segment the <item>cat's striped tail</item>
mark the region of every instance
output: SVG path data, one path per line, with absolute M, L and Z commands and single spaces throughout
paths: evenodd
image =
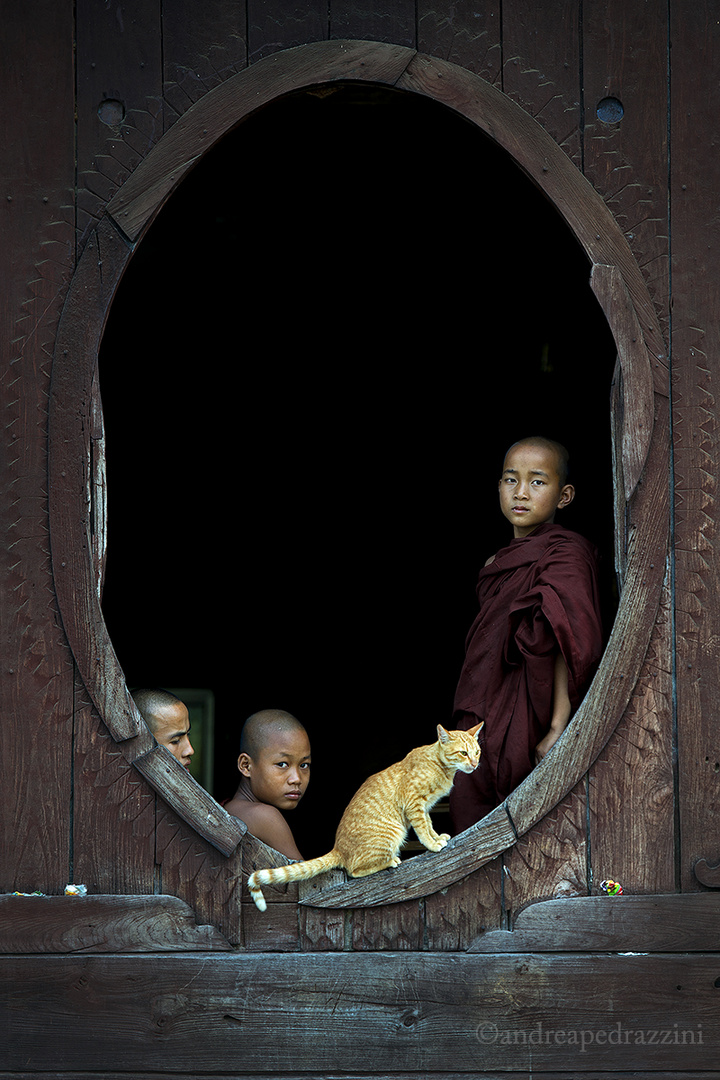
M 342 860 L 338 852 L 334 849 L 325 855 L 313 859 L 272 868 L 262 869 L 254 872 L 248 879 L 248 888 L 257 907 L 260 911 L 265 911 L 267 905 L 260 886 L 264 884 L 278 885 L 298 880 L 307 880 L 331 869 L 343 867 Z

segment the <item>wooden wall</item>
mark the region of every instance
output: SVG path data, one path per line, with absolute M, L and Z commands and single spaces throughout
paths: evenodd
M 199 922 L 216 926 L 228 946 L 253 952 L 455 952 L 468 950 L 483 932 L 508 930 L 529 902 L 597 893 L 600 880 L 613 876 L 634 896 L 697 893 L 719 884 L 712 867 L 720 862 L 720 756 L 718 655 L 717 456 L 718 256 L 717 203 L 720 180 L 715 131 L 720 95 L 720 7 L 716 1 L 567 0 L 539 7 L 528 0 L 309 2 L 148 0 L 101 4 L 83 0 L 3 6 L 6 46 L 1 76 L 5 117 L 2 268 L 3 362 L 2 548 L 0 767 L 3 785 L 0 890 L 58 894 L 68 881 L 84 881 L 93 894 L 169 894 L 186 902 Z M 525 836 L 471 876 L 425 898 L 377 908 L 339 909 L 299 906 L 294 893 L 277 896 L 264 917 L 241 901 L 241 870 L 267 855 L 247 838 L 228 859 L 169 808 L 111 738 L 77 670 L 64 628 L 53 579 L 48 514 L 48 414 L 58 324 L 77 262 L 112 197 L 189 106 L 251 64 L 297 45 L 342 38 L 394 43 L 458 65 L 504 92 L 540 124 L 600 194 L 631 245 L 664 335 L 672 382 L 657 398 L 656 425 L 667 437 L 656 456 L 662 484 L 673 496 L 672 532 L 661 602 L 639 678 L 616 731 L 581 781 Z M 519 1011 L 533 1017 L 531 998 L 551 988 L 561 1011 L 589 978 L 595 996 L 604 979 L 625 989 L 604 1014 L 608 1026 L 632 1012 L 633 979 L 661 976 L 628 970 L 617 956 L 609 965 L 545 962 L 518 982 L 516 963 L 503 959 L 487 992 L 509 978 Z M 675 961 L 663 969 L 659 1002 L 643 1002 L 647 1025 L 683 991 L 682 1022 L 694 1020 L 693 1001 L 709 1016 L 714 959 L 699 970 L 684 956 L 688 982 Z M 607 1070 L 712 1069 L 716 1030 L 688 1056 L 596 1054 L 590 1067 Z M 411 1074 L 451 1071 L 454 1065 L 404 1045 L 378 1067 Z M 478 1068 L 525 1075 L 526 1058 L 498 1054 L 465 1057 L 459 1071 Z M 26 1066 L 29 1026 L 1 1069 L 62 1068 L 49 1051 Z M 625 113 L 619 122 L 603 123 L 596 110 L 604 98 L 620 99 Z M 7 986 L 41 977 L 7 957 Z M 294 959 L 272 958 L 278 984 L 302 971 Z M 82 997 L 85 976 L 58 967 L 57 977 Z M 392 1021 L 408 1040 L 416 1022 L 405 1012 Z M 542 1068 L 572 1069 L 569 1059 L 545 1055 Z M 474 961 L 462 977 L 473 983 L 485 978 Z M 425 976 L 400 964 L 408 987 Z M 129 1054 L 117 1072 L 146 1067 Z M 318 1068 L 339 1070 L 342 1062 L 327 1054 Z M 59 930 L 45 951 L 65 952 Z M 196 978 L 184 959 L 177 978 Z M 44 993 L 24 990 L 31 1009 Z M 397 1047 L 380 1025 L 374 1038 Z M 686 947 L 708 951 L 708 937 Z M 67 1069 L 83 1068 L 68 1050 Z M 102 304 L 88 320 L 103 321 Z M 256 1054 L 248 1068 L 263 1072 Z M 237 1047 L 223 1035 L 224 1053 Z

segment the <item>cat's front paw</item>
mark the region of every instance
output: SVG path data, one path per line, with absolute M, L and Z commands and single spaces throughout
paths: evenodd
M 439 852 L 446 846 L 450 838 L 449 834 L 439 834 L 432 838 L 426 845 L 428 849 L 434 852 Z

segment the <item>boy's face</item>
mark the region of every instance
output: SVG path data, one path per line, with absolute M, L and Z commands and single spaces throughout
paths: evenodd
M 304 794 L 310 778 L 311 752 L 309 740 L 305 732 L 298 730 L 275 732 L 271 730 L 268 734 L 264 745 L 253 758 L 243 752 L 238 759 L 238 769 L 245 776 L 249 778 L 252 792 L 257 800 L 283 810 L 291 810 L 295 808 Z
M 569 504 L 574 497 L 574 488 L 570 484 L 561 485 L 558 455 L 553 449 L 526 443 L 520 443 L 510 449 L 505 459 L 499 486 L 500 502 L 502 513 L 513 526 L 515 538 L 525 537 L 540 525 L 554 520 L 556 510 Z
M 178 701 L 158 709 L 154 715 L 151 728 L 158 743 L 165 746 L 180 762 L 184 767 L 189 768 L 194 751 L 189 738 L 190 724 L 187 708 L 182 702 Z

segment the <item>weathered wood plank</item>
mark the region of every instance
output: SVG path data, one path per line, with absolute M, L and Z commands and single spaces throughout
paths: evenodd
M 595 264 L 591 274 L 591 285 L 612 328 L 622 372 L 622 390 L 623 396 L 621 444 L 622 450 L 622 471 L 625 499 L 630 500 L 646 463 L 652 437 L 654 420 L 653 379 L 649 356 L 640 325 L 628 292 L 617 268 Z
M 78 675 L 76 674 L 74 742 L 72 881 L 86 885 L 89 894 L 147 894 L 155 891 L 156 811 L 156 795 L 132 767 L 99 718 Z M 63 891 L 61 882 L 52 892 Z
M 190 906 L 173 896 L 122 896 L 118 895 L 26 897 L 0 894 L 0 953 L 72 954 L 173 952 L 182 951 L 229 951 L 232 947 L 213 926 L 198 926 Z
M 519 913 L 512 930 L 491 932 L 477 937 L 469 947 L 468 952 L 496 953 L 507 952 L 633 952 L 676 953 L 715 951 L 720 941 L 720 896 L 706 893 L 647 896 L 590 896 L 553 900 L 532 904 Z
M 586 780 L 584 779 L 532 829 L 520 838 L 516 845 L 503 855 L 503 901 L 506 918 L 511 919 L 515 913 L 534 900 L 585 895 L 589 891 L 588 880 L 587 805 Z
M 500 807 L 475 826 L 450 840 L 447 846 L 439 853 L 425 852 L 403 862 L 399 867 L 361 878 L 350 879 L 345 883 L 324 888 L 311 897 L 304 898 L 302 903 L 320 907 L 339 907 L 372 906 L 396 903 L 425 896 L 457 881 L 515 842 L 516 836 L 504 809 Z
M 374 0 L 329 0 L 329 37 L 333 39 L 357 39 L 385 42 L 390 42 L 412 48 L 416 47 L 416 19 L 415 0 L 396 0 L 391 4 L 378 5 Z
M 359 42 L 323 42 L 295 49 L 291 49 L 260 62 L 214 89 L 179 118 L 150 159 L 142 162 L 107 206 L 107 211 L 127 236 L 136 241 L 154 214 L 198 158 L 224 134 L 252 112 L 285 93 L 304 86 L 336 80 L 361 80 L 393 85 L 413 55 L 412 51 L 400 46 Z
M 320 41 L 328 37 L 328 0 L 249 0 L 247 6 L 248 31 L 248 51 L 249 63 L 254 64 L 264 57 L 282 50 L 288 50 L 310 41 Z
M 242 944 L 242 916 L 243 912 L 241 880 L 242 844 L 228 857 L 220 853 L 215 846 L 196 833 L 158 797 L 155 834 L 156 842 L 156 891 L 178 896 L 189 905 L 198 921 L 216 926 L 233 946 Z
M 173 0 L 172 5 L 165 5 L 162 12 L 163 80 L 163 96 L 167 106 L 165 113 L 165 131 L 196 101 L 215 86 L 247 66 L 247 30 L 245 5 L 239 5 L 232 0 L 205 0 L 201 19 L 195 0 Z
M 506 925 L 503 904 L 503 860 L 500 856 L 462 880 L 425 898 L 425 933 L 423 947 L 429 952 L 457 951 L 466 949 L 468 943 L 481 933 L 499 929 Z
M 2 251 L 0 396 L 3 420 L 0 441 L 0 636 L 3 670 L 0 687 L 0 776 L 5 797 L 0 808 L 0 888 L 48 891 L 66 884 L 70 852 L 71 750 L 73 677 L 72 662 L 56 608 L 48 546 L 47 493 L 47 409 L 53 341 L 74 258 L 73 162 L 73 12 L 70 5 L 41 0 L 30 11 L 22 5 L 3 4 L 3 56 L 0 79 L 4 118 L 1 217 Z
M 191 825 L 198 834 L 206 839 L 226 855 L 231 855 L 248 829 L 243 822 L 227 813 L 166 748 L 157 744 L 148 752 L 132 760 L 133 764 L 140 774 L 146 778 L 154 789 L 159 792 L 176 813 Z
M 720 452 L 720 429 L 717 406 L 717 359 L 720 354 L 720 298 L 717 287 L 717 268 L 720 263 L 720 237 L 717 227 L 717 193 L 720 188 L 720 164 L 715 148 L 716 117 L 720 106 L 720 32 L 715 3 L 702 0 L 686 10 L 671 5 L 672 73 L 671 123 L 672 143 L 670 187 L 673 236 L 673 319 L 675 519 L 679 816 L 681 833 L 681 887 L 696 888 L 693 866 L 701 859 L 716 865 L 720 860 L 720 681 L 717 676 L 720 653 L 720 553 L 717 541 L 719 515 L 717 462 Z M 702 63 L 698 62 L 698 42 L 702 42 Z
M 544 9 L 541 19 L 529 19 L 525 0 L 503 0 L 502 9 L 503 70 L 501 89 L 533 116 L 557 142 L 579 169 L 582 165 L 581 143 L 580 8 L 575 0 L 558 0 Z
M 449 5 L 440 4 L 432 0 L 417 0 L 418 40 L 419 51 L 461 66 L 493 84 L 498 84 L 501 76 L 502 53 L 501 40 L 501 5 L 499 0 L 489 0 L 481 5 L 475 0 L 457 0 Z
M 600 881 L 609 878 L 618 880 L 628 894 L 674 892 L 676 887 L 673 755 L 671 602 L 667 585 L 663 592 L 646 659 L 626 712 L 605 748 L 590 770 L 588 807 L 591 847 L 591 878 L 593 891 L 597 892 Z
M 375 1074 L 408 1072 L 423 1076 L 451 1068 L 473 1074 L 497 1071 L 562 1071 L 621 1070 L 697 1070 L 716 1068 L 720 1023 L 717 1005 L 718 955 L 429 955 L 413 953 L 261 955 L 219 953 L 128 957 L 0 957 L 0 979 L 4 1038 L 1 1068 L 6 1071 L 102 1070 L 108 1060 L 119 1071 L 202 1072 L 210 1059 L 216 1072 L 259 1072 L 286 1076 L 288 1061 L 301 1062 L 305 1074 L 363 1075 L 371 1062 Z
M 583 167 L 586 176 L 607 202 L 624 233 L 642 271 L 667 341 L 669 312 L 668 129 L 668 9 L 640 0 L 611 0 L 582 10 L 584 108 Z M 618 120 L 612 110 L 604 112 L 600 104 L 609 98 L 620 102 L 624 111 Z
M 162 135 L 161 103 L 162 99 L 162 60 L 161 1 L 153 0 L 119 9 L 115 5 L 97 4 L 90 0 L 78 0 L 75 15 L 76 33 L 77 140 L 78 170 L 80 181 L 78 195 L 78 228 L 81 235 L 102 216 L 105 202 L 113 195 L 124 176 L 106 168 L 108 142 L 131 142 L 130 129 L 143 132 L 140 141 L 142 154 Z

